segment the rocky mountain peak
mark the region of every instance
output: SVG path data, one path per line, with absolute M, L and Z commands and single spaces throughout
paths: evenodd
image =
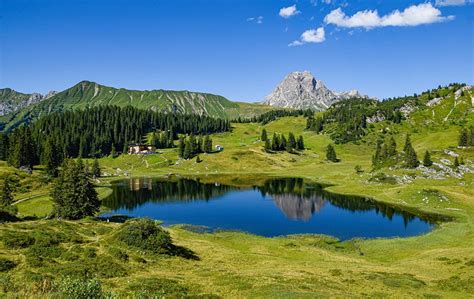
M 317 79 L 308 71 L 298 71 L 288 74 L 280 84 L 275 88 L 271 94 L 266 97 L 264 103 L 268 105 L 285 108 L 304 109 L 325 110 L 334 103 L 341 100 L 356 97 L 368 97 L 362 95 L 356 90 L 352 90 L 348 92 L 344 92 L 340 93 L 332 91 L 326 87 L 322 81 Z

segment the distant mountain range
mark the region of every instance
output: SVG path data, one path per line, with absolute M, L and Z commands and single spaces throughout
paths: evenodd
M 322 81 L 318 80 L 308 71 L 290 73 L 261 104 L 251 103 L 233 102 L 222 96 L 206 93 L 188 91 L 156 90 L 147 90 L 141 91 L 110 87 L 87 81 L 82 81 L 72 87 L 60 92 L 50 92 L 44 96 L 38 93 L 26 94 L 8 88 L 0 89 L 0 131 L 14 128 L 24 123 L 28 123 L 50 113 L 105 105 L 126 106 L 130 105 L 142 109 L 150 109 L 155 111 L 198 114 L 221 118 L 235 119 L 239 117 L 250 117 L 261 114 L 267 111 L 281 108 L 298 109 L 304 109 L 308 108 L 318 111 L 325 110 L 333 104 L 339 101 L 354 97 L 367 98 L 369 96 L 362 95 L 356 90 L 339 93 L 328 89 Z
M 44 96 L 38 93 L 28 94 L 17 92 L 9 88 L 0 89 L 0 130 L 13 128 L 22 123 L 28 123 L 42 116 L 53 112 L 105 105 L 126 106 L 130 105 L 138 108 L 156 111 L 200 114 L 223 118 L 234 118 L 240 115 L 251 116 L 261 113 L 271 108 L 262 105 L 233 102 L 221 96 L 207 93 L 184 91 L 159 90 L 141 91 L 109 87 L 88 81 L 83 81 L 61 92 L 51 92 Z
M 283 81 L 275 88 L 271 94 L 266 97 L 264 104 L 276 107 L 298 109 L 306 109 L 308 108 L 320 111 L 326 110 L 329 107 L 336 102 L 346 99 L 353 98 L 369 98 L 368 96 L 362 95 L 356 90 L 345 92 L 335 92 L 327 88 L 321 80 L 317 80 L 308 70 L 303 72 L 293 72 L 287 75 Z

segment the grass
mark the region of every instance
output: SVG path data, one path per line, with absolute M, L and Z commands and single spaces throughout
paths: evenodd
M 415 113 L 413 121 L 395 125 L 383 122 L 376 124 L 371 133 L 358 144 L 334 145 L 341 163 L 331 163 L 325 160 L 325 147 L 332 141 L 326 136 L 304 131 L 305 121 L 303 117 L 286 117 L 265 125 L 270 137 L 275 132 L 286 134 L 290 131 L 303 135 L 307 149 L 298 155 L 283 153 L 264 153 L 259 137 L 263 126 L 256 124 L 234 124 L 234 131 L 212 135 L 214 144 L 223 144 L 225 151 L 201 156 L 202 162 L 178 160 L 176 149 L 164 149 L 161 154 L 143 157 L 126 155 L 115 158 L 104 158 L 100 160 L 104 172 L 110 176 L 101 179 L 97 189 L 102 199 L 110 192 L 109 183 L 127 173 L 132 176 L 162 176 L 170 173 L 202 176 L 203 180 L 219 176 L 225 183 L 240 184 L 247 180 L 257 182 L 267 176 L 297 176 L 332 185 L 326 189 L 332 192 L 365 196 L 409 209 L 453 217 L 453 221 L 441 223 L 430 233 L 416 237 L 404 238 L 338 241 L 331 237 L 310 235 L 267 238 L 237 232 L 197 233 L 178 226 L 168 228 L 174 243 L 192 251 L 200 259 L 193 259 L 142 252 L 119 243 L 113 238 L 121 224 L 84 220 L 76 222 L 39 220 L 0 225 L 0 236 L 23 232 L 35 236 L 39 232 L 64 235 L 57 244 L 45 242 L 37 248 L 9 248 L 0 241 L 0 259 L 11 261 L 16 266 L 0 273 L 0 292 L 30 296 L 43 294 L 38 285 L 61 276 L 81 274 L 98 275 L 105 290 L 123 296 L 152 294 L 153 290 L 172 296 L 193 295 L 215 295 L 227 297 L 409 297 L 472 297 L 474 293 L 474 199 L 474 174 L 467 174 L 462 178 L 448 177 L 442 180 L 425 179 L 419 170 L 383 169 L 386 175 L 417 177 L 404 184 L 388 184 L 371 181 L 371 157 L 382 128 L 389 128 L 388 132 L 394 132 L 400 151 L 406 133 L 410 132 L 420 159 L 425 150 L 430 150 L 435 163 L 442 158 L 452 159 L 444 150 L 449 149 L 461 155 L 468 164 L 474 162 L 474 150 L 455 148 L 459 124 L 449 122 L 438 127 L 416 125 L 423 118 Z M 16 194 L 17 199 L 38 195 L 17 205 L 22 215 L 46 215 L 51 207 L 47 195 L 48 185 Z M 39 184 L 41 171 L 35 171 L 31 179 L 2 164 L 0 170 L 20 176 L 20 183 Z M 359 164 L 365 172 L 357 175 L 354 169 Z M 43 293 L 49 296 L 56 291 L 51 289 Z

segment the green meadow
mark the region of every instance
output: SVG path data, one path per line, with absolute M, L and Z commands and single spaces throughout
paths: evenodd
M 417 123 L 425 117 L 414 113 L 413 121 L 400 124 L 381 122 L 372 126 L 371 131 L 362 141 L 335 146 L 340 163 L 327 162 L 324 149 L 331 141 L 329 137 L 305 130 L 306 120 L 302 117 L 283 117 L 264 126 L 256 123 L 233 124 L 233 131 L 212 135 L 213 143 L 224 146 L 224 151 L 199 155 L 202 161 L 178 159 L 177 149 L 164 149 L 154 156 L 124 155 L 99 159 L 104 177 L 95 182 L 101 199 L 110 194 L 110 181 L 126 177 L 159 177 L 171 174 L 199 176 L 204 180 L 218 176 L 226 183 L 239 185 L 239 176 L 257 182 L 271 176 L 299 177 L 332 185 L 326 190 L 337 193 L 366 196 L 416 212 L 447 216 L 452 220 L 439 223 L 433 231 L 417 237 L 384 239 L 356 239 L 342 242 L 329 236 L 304 235 L 270 238 L 235 232 L 198 233 L 179 225 L 168 228 L 174 243 L 193 252 L 197 259 L 144 252 L 121 242 L 115 237 L 122 224 L 88 219 L 74 222 L 42 219 L 52 211 L 48 185 L 40 168 L 30 176 L 3 163 L 0 168 L 2 176 L 9 173 L 23 189 L 15 194 L 18 215 L 32 220 L 2 224 L 0 228 L 0 264 L 12 261 L 15 267 L 0 271 L 0 296 L 9 297 L 61 296 L 58 278 L 73 275 L 86 275 L 99 278 L 105 292 L 111 296 L 176 297 L 192 296 L 211 297 L 389 297 L 466 298 L 474 295 L 474 175 L 467 173 L 462 178 L 450 177 L 434 179 L 424 177 L 421 170 L 391 169 L 372 171 L 371 162 L 377 136 L 386 134 L 395 136 L 400 152 L 406 133 L 410 132 L 414 147 L 420 160 L 425 150 L 431 150 L 433 160 L 452 159 L 446 150 L 460 154 L 466 162 L 474 161 L 474 150 L 456 148 L 459 125 L 448 122 L 435 126 L 422 126 Z M 265 152 L 259 135 L 264 127 L 270 136 L 275 132 L 303 135 L 306 149 L 298 154 Z M 401 184 L 386 177 L 408 178 Z M 356 174 L 356 164 L 364 170 Z

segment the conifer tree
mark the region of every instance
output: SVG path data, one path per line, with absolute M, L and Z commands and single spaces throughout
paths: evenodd
M 55 178 L 58 174 L 58 167 L 59 167 L 61 163 L 61 159 L 59 153 L 59 151 L 54 142 L 49 138 L 45 145 L 44 152 L 44 157 L 45 161 L 44 163 L 46 166 L 46 170 L 47 174 Z
M 204 153 L 208 153 L 212 152 L 212 139 L 208 136 L 210 135 L 206 135 L 204 138 L 203 145 L 203 151 Z
M 82 161 L 65 160 L 58 177 L 55 181 L 51 192 L 51 196 L 54 203 L 54 211 L 57 216 L 69 219 L 80 219 L 87 216 L 92 216 L 99 210 L 100 204 L 97 193 L 94 188 L 89 175 Z
M 405 152 L 405 161 L 406 165 L 404 165 L 408 168 L 414 168 L 418 167 L 419 163 L 416 152 L 415 151 L 411 144 L 407 148 Z
M 375 153 L 372 158 L 372 163 L 373 167 L 375 167 L 381 162 L 382 142 L 383 141 L 379 140 L 377 142 L 376 149 Z
M 202 161 L 199 155 L 197 155 L 196 158 L 196 163 L 198 163 L 202 162 Z
M 287 139 L 288 147 L 291 149 L 296 149 L 297 147 L 297 145 L 295 137 L 293 133 L 291 131 L 288 136 L 288 141 Z
M 0 196 L 0 208 L 10 206 L 13 202 L 14 198 L 13 198 L 11 185 L 10 178 L 9 176 L 5 176 L 5 178 L 3 180 L 3 184 Z
M 193 153 L 191 142 L 190 140 L 186 140 L 185 143 L 183 155 L 184 160 L 185 159 L 190 159 L 192 156 L 192 151 Z
M 280 139 L 280 143 L 278 149 L 281 151 L 286 149 L 287 147 L 287 141 L 284 135 L 282 135 Z
M 8 157 L 8 153 L 9 143 L 8 135 L 3 133 L 0 133 L 0 160 L 6 161 Z
M 330 143 L 327 147 L 326 152 L 326 156 L 327 160 L 334 162 L 338 162 L 338 159 L 333 145 L 331 144 Z
M 279 150 L 279 145 L 280 143 L 278 135 L 275 133 L 273 134 L 272 143 L 272 150 L 277 151 Z
M 304 140 L 302 135 L 299 135 L 297 142 L 297 149 L 299 150 L 303 150 L 305 149 Z
M 263 128 L 261 135 L 261 140 L 265 142 L 266 142 L 267 138 L 268 140 L 267 132 L 265 128 Z
M 101 177 L 101 169 L 99 163 L 97 159 L 94 159 L 92 166 L 91 173 L 93 178 L 97 178 Z
M 409 134 L 406 134 L 405 144 L 403 150 L 406 154 L 407 150 L 411 147 L 412 148 L 410 136 Z
M 265 141 L 264 149 L 266 152 L 270 152 L 272 149 L 272 147 L 269 139 L 267 138 Z
M 182 135 L 179 139 L 178 147 L 178 151 L 179 157 L 184 158 L 185 141 L 185 139 Z
M 429 152 L 430 151 L 426 151 L 423 159 L 423 164 L 425 167 L 429 167 L 433 165 L 433 161 L 431 160 L 431 156 Z
M 397 155 L 397 145 L 395 140 L 393 136 L 389 139 L 389 142 L 387 148 L 387 152 L 388 156 L 392 157 Z
M 464 128 L 462 128 L 460 132 L 459 140 L 458 145 L 461 146 L 468 146 L 469 144 L 469 139 L 467 130 Z

